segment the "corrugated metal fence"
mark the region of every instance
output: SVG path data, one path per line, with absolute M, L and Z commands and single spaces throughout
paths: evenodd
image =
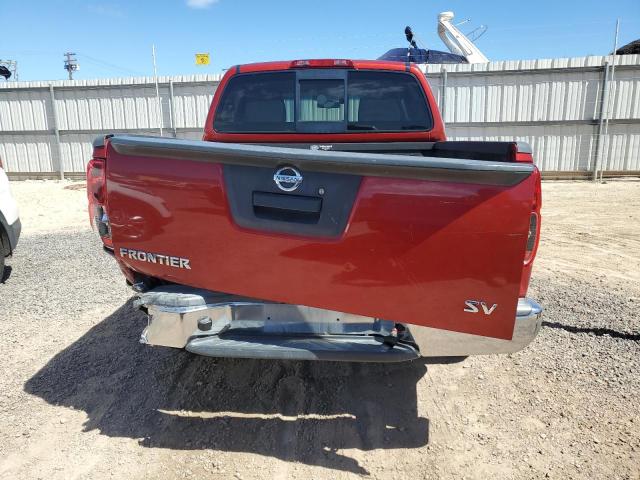
M 508 140 L 524 140 L 532 144 L 538 166 L 545 172 L 592 172 L 598 159 L 603 170 L 640 171 L 640 55 L 617 57 L 614 79 L 610 81 L 612 57 L 586 57 L 567 59 L 495 62 L 477 65 L 428 65 L 426 72 L 444 116 L 449 139 Z M 158 105 L 152 77 L 107 79 L 90 81 L 8 82 L 0 84 L 0 153 L 7 171 L 15 175 L 37 177 L 83 172 L 91 153 L 91 140 L 97 135 L 107 132 L 147 133 L 157 135 L 161 124 L 164 135 L 196 139 L 200 137 L 211 100 L 220 79 L 219 75 L 160 77 L 161 109 Z
M 460 140 L 524 140 L 532 145 L 536 162 L 543 172 L 593 172 L 599 160 L 601 169 L 613 171 L 640 171 L 640 55 L 617 56 L 615 63 L 615 72 L 612 79 L 613 57 L 587 57 L 545 60 L 506 61 L 472 65 L 428 65 L 426 72 L 443 113 L 449 138 Z
M 160 77 L 161 109 L 158 105 L 153 79 L 149 77 L 133 78 L 121 78 L 87 81 L 17 82 L 0 84 L 0 154 L 9 173 L 28 172 L 35 177 L 62 172 L 83 172 L 91 153 L 91 141 L 100 133 L 117 132 L 159 134 L 161 110 L 164 135 L 193 138 L 200 138 L 207 111 L 221 75 L 195 75 L 180 77 Z

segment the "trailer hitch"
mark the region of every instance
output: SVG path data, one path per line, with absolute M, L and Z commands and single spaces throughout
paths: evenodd
M 418 350 L 418 347 L 405 325 L 398 323 L 396 323 L 394 327 L 390 332 L 389 335 L 375 335 L 382 340 L 383 344 L 388 346 L 391 348 L 399 344 L 403 345 L 407 345 L 412 347 Z

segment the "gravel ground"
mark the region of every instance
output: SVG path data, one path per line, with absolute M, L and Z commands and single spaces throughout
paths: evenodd
M 12 184 L 24 225 L 23 238 L 0 287 L 0 370 L 0 479 L 177 478 L 406 478 L 586 478 L 591 479 L 640 478 L 640 264 L 640 181 L 613 181 L 603 185 L 564 182 L 544 183 L 543 235 L 530 292 L 545 308 L 545 326 L 532 346 L 514 355 L 474 357 L 455 364 L 433 365 L 422 362 L 398 366 L 210 359 L 171 349 L 144 347 L 136 342 L 145 320 L 130 303 L 131 294 L 112 259 L 104 254 L 86 224 L 85 197 L 81 185 L 65 182 L 25 182 Z

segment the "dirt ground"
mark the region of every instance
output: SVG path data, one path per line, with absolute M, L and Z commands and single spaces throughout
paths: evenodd
M 451 365 L 416 363 L 393 366 L 300 362 L 228 360 L 196 357 L 182 351 L 142 346 L 137 341 L 145 319 L 132 307 L 131 294 L 112 259 L 101 252 L 98 241 L 87 225 L 84 190 L 69 182 L 24 182 L 12 184 L 24 225 L 23 238 L 0 287 L 0 479 L 297 478 L 305 479 L 368 478 L 519 479 L 537 478 L 640 479 L 640 180 L 625 180 L 603 184 L 556 182 L 543 184 L 543 235 L 530 292 L 545 308 L 545 325 L 533 345 L 513 355 L 475 357 Z

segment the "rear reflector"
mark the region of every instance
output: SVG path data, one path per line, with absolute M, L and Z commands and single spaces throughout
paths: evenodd
M 290 63 L 290 68 L 353 68 L 354 66 L 352 60 L 338 59 L 317 59 L 313 60 L 296 60 Z
M 96 227 L 98 234 L 101 238 L 111 238 L 111 232 L 110 228 L 109 219 L 106 211 L 103 206 L 94 206 L 94 224 Z
M 530 214 L 530 218 L 528 234 L 524 260 L 525 264 L 531 260 L 536 247 L 538 236 L 539 229 L 538 226 L 538 215 L 535 211 Z

